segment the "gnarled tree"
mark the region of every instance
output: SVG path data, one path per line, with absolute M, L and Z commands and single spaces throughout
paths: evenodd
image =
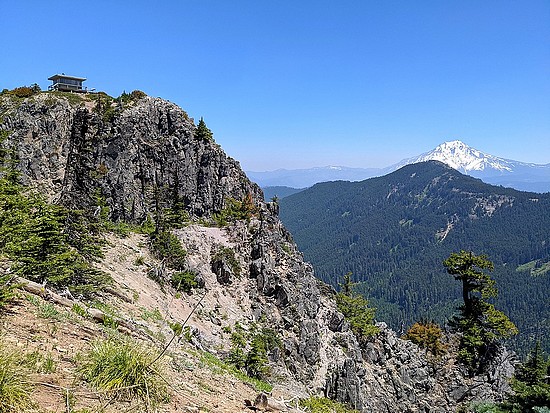
M 506 315 L 494 307 L 488 300 L 497 296 L 495 282 L 485 271 L 494 269 L 494 265 L 486 255 L 476 255 L 469 251 L 462 250 L 458 253 L 452 253 L 443 263 L 449 274 L 453 275 L 455 279 L 462 282 L 462 292 L 464 304 L 459 307 L 460 314 L 454 317 L 452 324 L 462 334 L 460 343 L 459 358 L 468 368 L 472 374 L 483 370 L 486 365 L 495 354 L 498 343 L 503 339 L 517 334 L 518 330 Z

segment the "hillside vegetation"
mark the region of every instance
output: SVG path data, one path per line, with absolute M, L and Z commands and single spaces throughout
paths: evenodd
M 488 185 L 479 180 L 463 175 L 439 162 L 433 161 L 407 166 L 389 175 L 360 182 L 333 182 L 323 183 L 281 200 L 281 218 L 305 256 L 314 266 L 317 277 L 337 287 L 342 274 L 351 271 L 355 279 L 363 283 L 358 288 L 377 308 L 377 319 L 389 322 L 392 327 L 401 330 L 421 319 L 432 319 L 442 323 L 451 316 L 461 295 L 459 288 L 445 272 L 442 262 L 451 252 L 463 249 L 489 256 L 495 265 L 493 273 L 500 293 L 494 304 L 506 313 L 519 328 L 521 334 L 514 340 L 515 348 L 522 351 L 532 347 L 535 339 L 542 339 L 545 350 L 550 350 L 550 308 L 547 303 L 550 285 L 550 194 L 529 193 Z

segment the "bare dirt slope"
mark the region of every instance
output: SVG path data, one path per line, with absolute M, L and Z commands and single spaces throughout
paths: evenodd
M 124 320 L 134 331 L 121 328 L 122 333 L 112 328 L 116 323 L 105 326 L 82 314 L 78 309 L 52 303 L 48 298 L 22 292 L 19 298 L 0 319 L 1 344 L 24 354 L 27 359 L 35 361 L 35 367 L 31 377 L 32 395 L 38 412 L 106 412 L 147 411 L 145 405 L 136 401 L 110 401 L 108 395 L 95 392 L 79 379 L 76 370 L 81 356 L 87 351 L 94 340 L 105 339 L 112 335 L 127 334 L 151 347 L 160 353 L 173 336 L 167 322 L 183 321 L 193 312 L 187 323 L 191 330 L 184 337 L 174 340 L 163 358 L 167 368 L 165 378 L 169 386 L 171 397 L 169 402 L 158 409 L 163 412 L 229 412 L 250 411 L 245 405 L 245 399 L 254 401 L 259 392 L 258 388 L 225 369 L 225 365 L 215 359 L 226 352 L 229 344 L 229 336 L 227 327 L 246 316 L 234 297 L 243 293 L 220 287 L 215 281 L 215 277 L 200 259 L 199 254 L 210 254 L 209 249 L 221 245 L 229 245 L 230 241 L 219 228 L 195 228 L 194 235 L 188 234 L 187 247 L 191 249 L 190 258 L 205 277 L 207 294 L 201 299 L 202 293 L 180 296 L 168 286 L 163 289 L 147 276 L 147 270 L 161 264 L 150 256 L 144 236 L 137 234 L 124 238 L 109 236 L 104 259 L 99 266 L 114 278 L 116 295 L 105 293 L 94 303 L 77 302 L 83 308 L 90 304 L 110 316 L 109 320 Z M 291 395 L 275 387 L 273 397 L 290 399 Z M 210 356 L 203 350 L 209 350 L 215 356 Z

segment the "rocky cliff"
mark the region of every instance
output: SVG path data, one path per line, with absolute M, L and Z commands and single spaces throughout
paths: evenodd
M 144 97 L 124 108 L 110 107 L 106 115 L 105 110 L 97 110 L 98 102 L 76 95 L 72 103 L 58 95 L 43 93 L 22 101 L 4 98 L 0 115 L 2 129 L 11 132 L 5 145 L 15 148 L 20 161 L 19 166 L 27 184 L 38 187 L 52 199 L 59 199 L 64 205 L 80 208 L 91 208 L 97 205 L 97 196 L 101 197 L 110 206 L 110 219 L 140 222 L 160 203 L 160 207 L 172 207 L 175 200 L 181 202 L 189 213 L 196 216 L 207 216 L 222 209 L 225 200 L 229 197 L 240 199 L 249 193 L 259 200 L 261 196 L 260 189 L 248 180 L 236 161 L 226 156 L 217 143 L 196 136 L 194 123 L 181 108 L 164 100 Z
M 505 351 L 484 376 L 468 377 L 456 363 L 452 351 L 436 359 L 381 324 L 381 332 L 368 342 L 359 342 L 335 304 L 335 291 L 316 279 L 311 266 L 305 262 L 277 215 L 277 204 L 263 202 L 260 189 L 245 176 L 237 162 L 227 156 L 215 142 L 198 135 L 196 126 L 183 110 L 164 100 L 144 97 L 121 106 L 111 105 L 107 113 L 98 101 L 86 96 L 76 98 L 52 93 L 43 93 L 23 100 L 7 96 L 0 97 L 0 129 L 9 133 L 4 145 L 14 149 L 25 182 L 46 194 L 52 201 L 92 211 L 98 207 L 98 198 L 109 207 L 109 219 L 140 223 L 160 208 L 172 208 L 180 202 L 193 223 L 175 231 L 187 251 L 188 266 L 202 276 L 207 307 L 194 322 L 197 345 L 221 355 L 229 346 L 223 334 L 224 325 L 257 323 L 274 329 L 283 344 L 269 353 L 272 378 L 290 395 L 320 394 L 347 403 L 362 412 L 447 412 L 456 410 L 459 405 L 474 400 L 500 400 L 508 389 L 507 381 L 513 371 L 513 358 Z M 199 223 L 222 210 L 230 198 L 240 200 L 250 195 L 258 211 L 251 219 L 234 222 L 223 228 L 202 227 Z M 242 270 L 237 272 L 228 265 L 213 265 L 212 258 L 220 248 L 230 248 Z

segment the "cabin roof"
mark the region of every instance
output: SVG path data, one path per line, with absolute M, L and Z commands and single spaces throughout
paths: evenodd
M 52 76 L 47 79 L 50 80 L 54 81 L 58 79 L 70 79 L 74 80 L 85 81 L 86 79 L 86 78 L 71 76 L 70 76 L 63 74 L 56 74 Z

